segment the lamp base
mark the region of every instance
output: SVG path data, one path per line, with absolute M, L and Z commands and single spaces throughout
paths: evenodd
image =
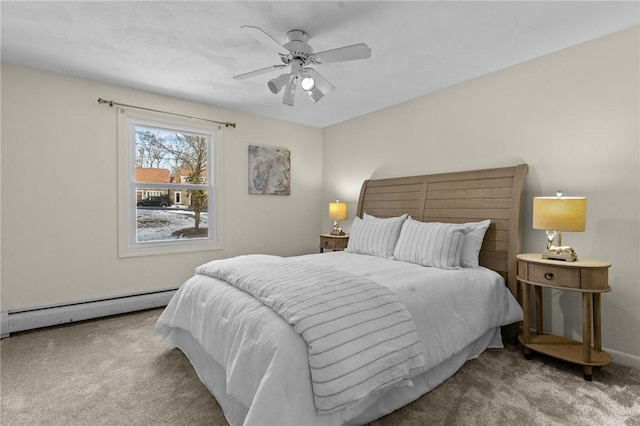
M 577 256 L 573 248 L 566 246 L 550 246 L 546 251 L 542 253 L 542 258 L 545 259 L 565 261 L 569 262 L 573 262 L 577 260 Z
M 339 225 L 338 220 L 334 220 L 334 225 L 332 230 L 330 233 L 330 235 L 337 236 L 341 236 L 345 235 L 345 234 L 342 229 Z

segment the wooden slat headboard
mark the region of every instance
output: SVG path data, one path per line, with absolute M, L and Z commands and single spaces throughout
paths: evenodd
M 398 216 L 408 212 L 413 219 L 423 221 L 457 223 L 472 222 L 491 219 L 491 224 L 485 236 L 479 259 L 481 265 L 498 272 L 504 277 L 511 292 L 517 296 L 516 272 L 516 255 L 520 252 L 521 234 L 521 211 L 525 181 L 528 167 L 525 163 L 516 166 L 500 168 L 406 177 L 367 180 L 363 183 L 358 204 L 357 215 L 362 218 L 364 212 L 381 218 Z

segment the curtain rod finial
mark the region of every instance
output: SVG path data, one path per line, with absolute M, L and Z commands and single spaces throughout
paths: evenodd
M 103 104 L 108 103 L 110 107 L 113 107 L 114 103 L 113 100 L 109 101 L 105 100 L 101 98 L 98 98 L 98 102 L 99 104 Z

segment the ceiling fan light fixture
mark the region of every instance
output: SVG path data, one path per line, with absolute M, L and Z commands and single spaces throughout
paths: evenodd
M 306 91 L 311 91 L 316 87 L 316 83 L 314 78 L 308 75 L 303 75 L 303 77 L 301 83 L 301 88 Z
M 283 87 L 289 83 L 290 79 L 290 75 L 288 74 L 283 74 L 278 77 L 272 79 L 268 81 L 267 85 L 269 89 L 273 94 L 277 94 Z
M 304 69 L 305 75 L 310 77 L 314 79 L 315 84 L 315 88 L 319 90 L 325 95 L 335 90 L 335 86 L 325 78 L 313 68 L 309 67 Z
M 314 87 L 310 90 L 306 91 L 314 103 L 318 102 L 324 95 L 324 94 L 318 87 Z
M 291 78 L 284 91 L 283 100 L 283 104 L 289 105 L 290 106 L 294 106 L 295 96 L 297 85 L 297 77 L 292 77 L 294 78 Z

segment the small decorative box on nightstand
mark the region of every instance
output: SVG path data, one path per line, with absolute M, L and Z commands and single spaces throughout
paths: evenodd
M 349 237 L 348 233 L 340 236 L 328 234 L 320 234 L 320 253 L 322 253 L 326 250 L 337 251 L 341 251 L 347 248 Z
M 531 350 L 584 366 L 584 379 L 592 381 L 592 366 L 605 366 L 612 362 L 611 356 L 601 349 L 601 316 L 600 295 L 611 290 L 608 281 L 608 269 L 611 263 L 590 259 L 580 259 L 574 262 L 568 262 L 545 259 L 539 254 L 519 254 L 517 258 L 517 279 L 522 287 L 522 300 L 524 316 L 522 334 L 517 337 L 524 346 L 525 357 L 530 358 Z M 582 343 L 563 337 L 543 333 L 542 292 L 543 287 L 561 290 L 582 292 Z M 530 286 L 534 286 L 536 319 L 536 334 L 531 335 L 530 316 Z

